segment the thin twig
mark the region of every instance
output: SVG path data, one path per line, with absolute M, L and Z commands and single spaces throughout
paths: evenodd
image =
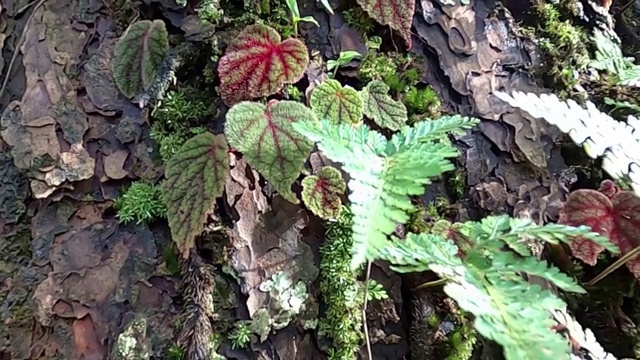
M 17 42 L 10 62 L 7 69 L 2 85 L 0 88 L 0 99 L 1 99 L 5 89 L 14 64 L 18 54 L 25 40 L 28 29 L 36 11 L 43 5 L 46 0 L 39 0 L 35 5 L 33 9 L 26 22 L 20 37 Z M 24 9 L 34 3 L 32 2 L 20 10 Z
M 368 299 L 369 280 L 370 278 L 372 263 L 373 262 L 369 261 L 367 267 L 367 272 L 366 274 L 365 285 L 364 302 L 362 312 L 363 321 L 363 325 L 368 356 L 368 359 L 371 360 L 373 359 L 372 355 L 372 351 L 370 341 L 368 330 L 367 319 L 366 314 Z

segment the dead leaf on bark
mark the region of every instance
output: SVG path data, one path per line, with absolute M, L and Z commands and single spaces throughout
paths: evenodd
M 248 295 L 247 304 L 250 316 L 266 304 L 269 295 L 259 290 L 260 284 L 281 270 L 295 283 L 302 281 L 308 285 L 318 276 L 318 270 L 314 263 L 313 254 L 309 245 L 305 243 L 301 231 L 308 225 L 309 217 L 300 206 L 289 203 L 278 196 L 274 198 L 271 211 L 267 212 L 266 199 L 262 193 L 257 181 L 258 175 L 241 159 L 231 171 L 231 175 L 226 184 L 227 201 L 237 215 L 235 226 L 230 232 L 231 243 L 235 250 L 232 256 L 233 267 L 243 280 L 242 291 Z
M 104 353 L 105 349 L 95 344 L 106 344 L 107 339 L 115 339 L 124 329 L 130 315 L 144 313 L 149 326 L 147 334 L 153 341 L 154 352 L 161 352 L 163 346 L 157 345 L 172 337 L 174 316 L 171 312 L 172 304 L 171 296 L 176 295 L 178 285 L 154 276 L 161 251 L 157 249 L 154 236 L 145 225 L 123 228 L 113 219 L 102 219 L 102 212 L 108 204 L 90 204 L 77 208 L 62 207 L 56 203 L 50 211 L 44 211 L 34 226 L 34 238 L 45 237 L 51 240 L 49 248 L 42 248 L 43 258 L 48 260 L 51 270 L 43 281 L 34 289 L 33 298 L 36 305 L 36 320 L 42 324 L 52 326 L 68 318 L 74 329 L 93 329 L 94 334 L 72 334 L 71 340 L 75 343 L 74 353 L 83 353 L 88 357 Z M 91 325 L 85 321 L 90 315 Z M 61 221 L 65 224 L 62 228 L 58 225 Z
M 108 156 L 104 156 L 103 161 L 104 170 L 105 174 L 108 178 L 115 179 L 121 179 L 128 175 L 128 171 L 124 170 L 124 164 L 129 154 L 127 150 L 121 149 Z M 107 179 L 101 179 L 102 182 Z

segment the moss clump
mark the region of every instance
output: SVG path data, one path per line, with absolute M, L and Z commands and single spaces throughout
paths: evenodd
M 423 88 L 419 88 L 415 86 L 410 86 L 403 99 L 409 113 L 411 122 L 416 122 L 421 120 L 425 117 L 430 119 L 434 119 L 438 118 L 442 115 L 440 98 L 434 89 L 429 86 Z
M 357 5 L 342 12 L 343 17 L 348 25 L 361 33 L 366 37 L 372 33 L 377 23 L 359 6 Z
M 155 126 L 159 129 L 167 133 L 183 130 L 192 126 L 198 121 L 214 115 L 210 99 L 202 95 L 200 91 L 191 87 L 184 87 L 169 91 L 159 106 L 155 108 L 152 114 Z
M 357 279 L 357 273 L 350 269 L 352 239 L 351 234 L 352 214 L 344 207 L 336 222 L 330 223 L 326 235 L 326 241 L 320 250 L 321 255 L 320 272 L 320 291 L 327 307 L 326 312 L 319 320 L 319 326 L 320 334 L 325 335 L 333 340 L 332 346 L 328 351 L 328 358 L 332 360 L 337 359 L 354 359 L 363 341 L 361 310 L 361 302 L 358 296 L 353 295 L 358 293 L 359 285 Z
M 539 46 L 546 58 L 545 64 L 540 72 L 549 83 L 563 93 L 567 91 L 579 82 L 579 73 L 589 62 L 589 53 L 587 47 L 589 40 L 585 31 L 573 25 L 571 21 L 561 14 L 571 15 L 574 10 L 570 6 L 568 1 L 562 1 L 558 4 L 541 2 L 533 8 L 533 13 L 537 18 L 540 25 L 533 29 L 529 28 L 527 32 L 537 39 Z
M 132 183 L 130 187 L 119 197 L 116 200 L 115 205 L 118 219 L 123 223 L 128 223 L 134 221 L 138 224 L 145 222 L 149 222 L 159 218 L 164 218 L 166 214 L 166 207 L 162 198 L 161 192 L 159 187 L 145 182 L 138 181 Z
M 428 86 L 424 87 L 418 85 L 422 77 L 422 71 L 416 58 L 408 54 L 401 54 L 393 52 L 387 53 L 380 53 L 372 49 L 361 62 L 359 70 L 359 78 L 365 83 L 375 80 L 380 80 L 389 86 L 391 95 L 403 102 L 407 108 L 411 122 L 415 122 L 424 120 L 437 118 L 441 116 L 441 104 L 438 95 L 432 87 Z

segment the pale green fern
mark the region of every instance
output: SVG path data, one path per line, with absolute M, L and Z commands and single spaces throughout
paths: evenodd
M 425 185 L 430 184 L 430 178 L 454 169 L 454 165 L 447 159 L 455 157 L 459 154 L 453 146 L 436 140 L 444 138 L 447 133 L 470 128 L 476 124 L 478 120 L 457 116 L 447 116 L 436 120 L 421 122 L 412 127 L 407 126 L 388 140 L 383 135 L 372 130 L 364 124 L 358 127 L 346 124 L 335 124 L 325 119 L 318 123 L 303 121 L 293 123 L 294 128 L 313 142 L 317 142 L 320 150 L 332 160 L 343 164 L 343 169 L 350 174 L 349 193 L 350 208 L 353 214 L 353 241 L 351 266 L 354 270 L 368 260 L 376 259 L 379 249 L 387 244 L 389 235 L 393 232 L 398 224 L 405 224 L 409 218 L 408 211 L 413 209 L 409 196 L 423 194 Z
M 540 95 L 516 91 L 510 95 L 500 92 L 493 93 L 498 97 L 512 106 L 521 109 L 536 118 L 543 119 L 568 134 L 575 143 L 583 147 L 588 156 L 592 158 L 603 157 L 602 168 L 610 174 L 613 178 L 622 180 L 628 177 L 636 194 L 640 195 L 640 119 L 629 115 L 626 123 L 617 121 L 601 111 L 589 100 L 586 104 L 586 109 L 572 100 L 563 101 L 553 94 L 544 94 Z
M 452 229 L 465 240 L 460 242 L 460 247 L 452 241 L 433 234 L 408 234 L 405 240 L 390 241 L 379 252 L 379 258 L 389 261 L 396 272 L 408 272 L 433 271 L 448 281 L 443 290 L 458 303 L 460 307 L 474 315 L 474 326 L 480 334 L 501 344 L 507 359 L 569 359 L 570 348 L 568 340 L 551 330 L 556 323 L 551 312 L 567 307 L 561 299 L 539 285 L 529 283 L 522 278 L 522 274 L 532 275 L 546 280 L 562 290 L 581 293 L 585 292 L 573 279 L 532 256 L 523 239 L 539 239 L 550 243 L 567 242 L 571 237 L 582 236 L 613 250 L 617 250 L 606 238 L 590 231 L 587 227 L 572 227 L 553 224 L 539 227 L 528 220 L 511 218 L 505 215 L 488 217 L 479 222 L 467 222 L 463 224 L 455 224 Z M 505 245 L 516 252 L 505 250 Z

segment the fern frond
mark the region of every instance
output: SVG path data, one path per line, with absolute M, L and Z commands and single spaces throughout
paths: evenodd
M 389 147 L 386 153 L 399 151 L 404 146 L 408 146 L 425 142 L 430 142 L 444 138 L 450 133 L 457 133 L 474 127 L 480 120 L 468 117 L 464 117 L 460 115 L 453 115 L 451 116 L 444 116 L 434 120 L 419 122 L 412 127 L 406 127 L 398 133 L 394 134 L 389 142 Z
M 394 271 L 409 272 L 429 270 L 436 272 L 439 276 L 448 280 L 444 290 L 461 308 L 474 314 L 474 326 L 480 334 L 501 344 L 507 359 L 555 359 L 566 358 L 569 351 L 568 342 L 550 329 L 555 323 L 550 312 L 555 308 L 564 306 L 563 302 L 548 291 L 527 283 L 515 273 L 515 269 L 505 269 L 487 272 L 464 262 L 458 256 L 458 248 L 450 241 L 439 236 L 424 234 L 409 234 L 404 241 L 394 241 L 380 251 L 380 257 L 390 262 Z
M 597 109 L 592 102 L 586 102 L 586 109 L 572 100 L 561 101 L 555 95 L 543 94 L 539 96 L 535 94 L 516 91 L 510 95 L 500 92 L 493 93 L 498 97 L 512 106 L 521 109 L 536 118 L 543 119 L 568 134 L 575 143 L 583 147 L 588 156 L 592 158 L 603 156 L 603 169 L 616 179 L 622 179 L 627 175 L 635 192 L 640 196 L 640 120 L 632 116 L 627 117 L 627 123 L 619 122 Z
M 379 250 L 387 244 L 389 235 L 394 231 L 397 225 L 406 223 L 409 219 L 408 212 L 412 207 L 409 196 L 420 195 L 424 192 L 424 186 L 430 183 L 430 178 L 454 169 L 453 164 L 447 159 L 458 155 L 456 149 L 449 145 L 441 143 L 434 143 L 427 140 L 430 135 L 427 128 L 420 128 L 419 135 L 411 135 L 412 142 L 400 141 L 397 136 L 397 146 L 388 146 L 389 142 L 380 134 L 363 125 L 356 127 L 345 124 L 335 124 L 327 120 L 316 123 L 299 121 L 293 124 L 294 128 L 309 139 L 318 143 L 318 147 L 329 159 L 343 164 L 343 169 L 351 175 L 348 185 L 350 190 L 349 199 L 351 209 L 354 215 L 353 226 L 352 268 L 357 268 L 368 260 L 375 259 Z M 441 126 L 456 130 L 456 123 L 461 127 L 467 123 L 459 120 L 441 120 Z M 418 134 L 414 128 L 407 127 L 402 131 L 407 134 Z M 436 132 L 439 127 L 432 127 Z
M 453 229 L 465 238 L 465 247 L 462 253 L 453 241 L 434 234 L 408 234 L 406 239 L 393 241 L 379 251 L 379 258 L 390 262 L 393 270 L 400 272 L 416 272 L 430 270 L 447 280 L 444 291 L 459 304 L 461 308 L 474 314 L 475 318 L 474 325 L 478 332 L 502 345 L 507 359 L 555 359 L 568 358 L 570 347 L 568 341 L 552 330 L 557 310 L 566 308 L 566 304 L 559 298 L 539 285 L 529 283 L 522 278 L 523 273 L 539 277 L 566 291 L 585 293 L 584 289 L 577 284 L 574 279 L 530 255 L 522 257 L 504 249 L 504 244 L 514 247 L 522 246 L 522 238 L 536 238 L 553 243 L 564 240 L 569 236 L 587 236 L 605 244 L 604 238 L 583 227 L 577 228 L 553 224 L 540 226 L 524 219 L 514 219 L 503 215 L 488 217 L 479 222 L 455 223 Z

